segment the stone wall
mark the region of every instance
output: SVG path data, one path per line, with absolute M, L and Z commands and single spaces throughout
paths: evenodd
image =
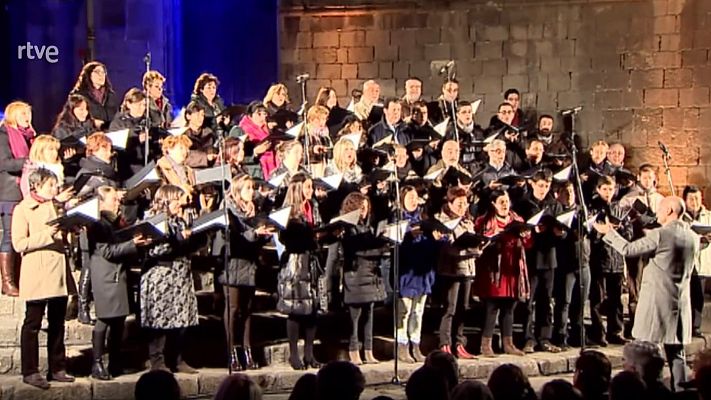
M 484 100 L 476 118 L 484 126 L 502 99 L 502 92 L 512 86 L 522 91 L 522 107 L 535 109 L 542 113 L 553 113 L 562 108 L 583 105 L 577 131 L 588 141 L 596 139 L 623 142 L 628 149 L 628 163 L 632 165 L 649 162 L 659 166 L 662 157 L 656 142 L 660 140 L 669 146 L 672 156 L 671 170 L 675 187 L 696 183 L 707 188 L 711 170 L 711 62 L 708 55 L 711 44 L 711 0 L 491 0 L 447 1 L 423 0 L 406 2 L 381 0 L 283 0 L 280 19 L 281 77 L 287 82 L 295 102 L 299 101 L 299 90 L 292 78 L 299 73 L 309 73 L 313 79 L 309 82 L 308 95 L 311 100 L 319 85 L 332 85 L 345 101 L 351 90 L 372 77 L 380 82 L 383 95 L 403 95 L 404 79 L 412 75 L 423 78 L 425 98 L 438 95 L 442 79 L 437 74 L 438 67 L 451 58 L 457 62 L 457 78 L 460 82 L 460 98 Z M 661 178 L 660 189 L 669 191 L 666 181 Z

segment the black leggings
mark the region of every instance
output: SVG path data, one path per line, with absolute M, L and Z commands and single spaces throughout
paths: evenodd
M 298 343 L 300 328 L 303 327 L 305 335 L 304 355 L 304 359 L 306 362 L 315 361 L 313 350 L 313 346 L 316 334 L 316 316 L 314 315 L 303 316 L 299 315 L 289 315 L 287 321 L 287 334 L 289 342 L 290 352 L 290 358 L 293 362 L 299 360 Z
M 255 292 L 255 287 L 245 286 L 234 287 L 230 286 L 223 286 L 223 293 L 225 294 L 226 304 L 224 312 L 224 324 L 229 347 L 231 350 L 234 346 L 248 348 L 251 346 L 250 335 L 250 326 L 252 309 Z
M 500 329 L 502 337 L 508 337 L 512 336 L 513 330 L 513 313 L 517 299 L 509 298 L 488 298 L 484 300 L 486 308 L 485 319 L 482 335 L 484 337 L 492 337 L 493 335 L 496 324 L 497 316 L 498 315 Z
M 93 334 L 95 335 L 94 352 L 94 359 L 99 359 L 106 343 L 107 332 L 108 330 L 108 340 L 109 360 L 112 365 L 121 365 L 121 353 L 120 353 L 124 329 L 125 317 L 117 317 L 113 318 L 98 318 L 93 329 Z

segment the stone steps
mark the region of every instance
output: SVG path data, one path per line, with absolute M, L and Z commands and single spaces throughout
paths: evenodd
M 132 398 L 135 384 L 141 373 L 137 372 L 120 377 L 112 381 L 103 382 L 84 377 L 78 378 L 76 382 L 71 384 L 53 384 L 47 392 L 36 389 L 22 383 L 20 376 L 8 376 L 0 377 L 0 392 L 2 399 L 40 399 L 107 400 Z M 460 361 L 459 366 L 461 379 L 486 379 L 495 368 L 505 363 L 517 364 L 530 377 L 540 382 L 554 377 L 567 376 L 572 373 L 579 351 L 574 349 L 559 354 L 537 353 L 523 357 L 509 356 L 504 355 L 494 358 Z M 220 382 L 227 374 L 226 369 L 204 368 L 196 375 L 175 374 L 185 398 L 212 398 Z M 303 374 L 316 371 L 294 371 L 284 366 L 272 366 L 247 372 L 263 389 L 267 393 L 282 393 L 290 391 L 294 384 Z M 361 365 L 368 387 L 376 387 L 389 384 L 394 375 L 394 364 L 390 361 L 374 365 Z M 610 360 L 614 369 L 622 368 L 622 346 L 617 346 L 597 349 L 606 354 Z M 702 339 L 696 339 L 686 348 L 689 360 L 711 340 L 711 334 Z M 397 376 L 404 382 L 422 364 L 399 364 Z

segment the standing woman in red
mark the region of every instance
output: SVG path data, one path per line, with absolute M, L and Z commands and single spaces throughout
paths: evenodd
M 531 231 L 505 231 L 510 224 L 524 220 L 511 210 L 511 203 L 508 193 L 496 189 L 491 195 L 490 211 L 475 220 L 475 231 L 487 237 L 499 236 L 484 249 L 476 264 L 477 269 L 474 291 L 484 302 L 486 307 L 485 320 L 482 332 L 481 355 L 485 357 L 495 356 L 492 347 L 493 332 L 498 318 L 503 341 L 503 349 L 506 354 L 523 356 L 524 352 L 514 346 L 512 338 L 513 314 L 517 300 L 527 300 L 530 295 L 530 289 L 527 272 L 525 249 L 532 247 Z
M 94 61 L 87 64 L 83 67 L 73 88 L 69 95 L 80 95 L 87 99 L 89 114 L 93 120 L 94 126 L 99 130 L 103 130 L 108 129 L 109 125 L 118 111 L 120 101 L 113 89 L 110 81 L 108 77 L 106 66 L 100 62 Z
M 20 190 L 20 179 L 24 165 L 29 156 L 30 143 L 35 135 L 35 131 L 31 125 L 32 113 L 30 104 L 18 101 L 9 104 L 5 110 L 4 118 L 0 123 L 0 216 L 2 220 L 2 238 L 0 242 L 0 270 L 2 278 L 2 293 L 14 297 L 18 296 L 17 279 L 15 272 L 15 254 L 12 247 L 11 234 L 11 224 L 14 207 L 22 200 L 22 194 Z

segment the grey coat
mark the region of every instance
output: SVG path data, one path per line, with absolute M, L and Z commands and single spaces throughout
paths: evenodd
M 102 219 L 90 227 L 88 234 L 89 243 L 91 281 L 96 313 L 97 317 L 101 319 L 125 316 L 130 313 L 129 306 L 125 262 L 129 261 L 131 257 L 137 254 L 137 249 L 131 240 L 123 242 L 118 242 L 115 236 L 116 223 L 111 221 L 109 216 L 102 212 Z
M 646 236 L 630 243 L 613 230 L 602 238 L 605 242 L 626 257 L 649 255 L 650 260 L 643 274 L 639 299 L 632 334 L 636 339 L 666 344 L 686 344 L 691 342 L 691 305 L 689 283 L 700 241 L 699 236 L 695 234 L 685 222 L 677 220 L 647 232 Z

